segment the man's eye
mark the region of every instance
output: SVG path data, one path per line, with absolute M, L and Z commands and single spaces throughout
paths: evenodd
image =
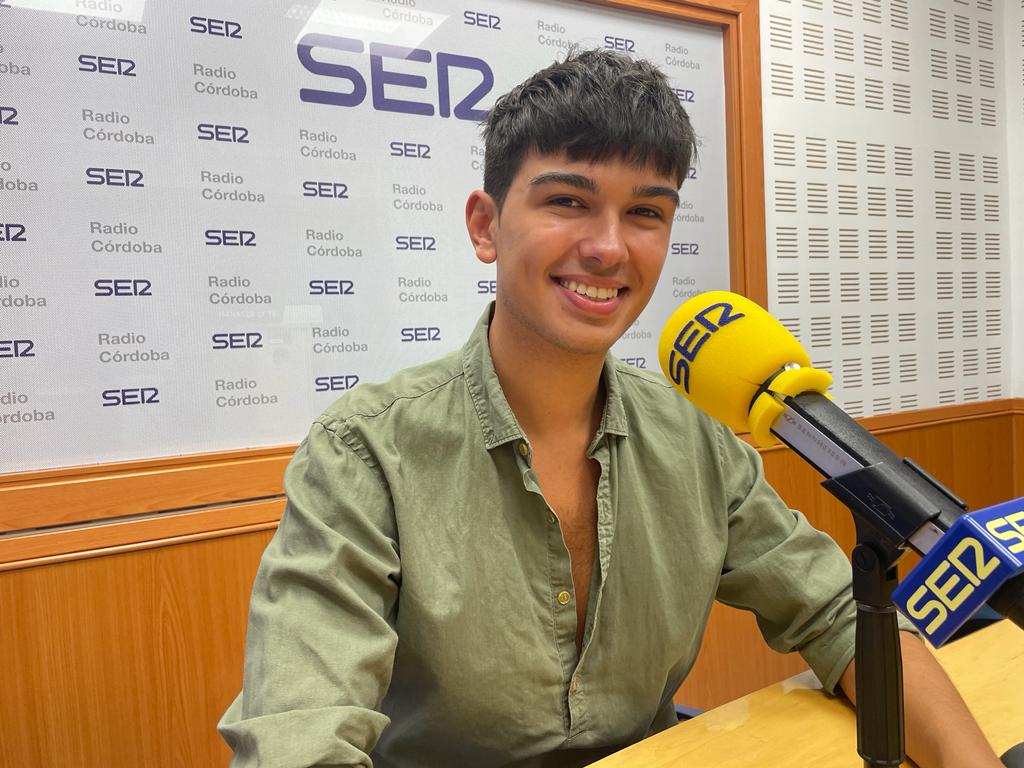
M 651 218 L 655 218 L 659 219 L 662 218 L 662 213 L 659 209 L 644 206 L 644 207 L 633 208 L 634 212 L 644 217 Z
M 549 199 L 549 203 L 556 206 L 565 207 L 579 207 L 582 205 L 576 199 L 565 196 L 560 196 Z

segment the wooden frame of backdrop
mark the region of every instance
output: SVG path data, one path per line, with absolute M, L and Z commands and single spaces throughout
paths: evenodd
M 130 548 L 272 527 L 280 516 L 283 471 L 296 446 L 286 446 L 192 455 L 0 475 L 0 534 L 14 534 L 0 537 L 0 570 Z M 593 4 L 663 16 L 672 20 L 705 24 L 721 29 L 723 37 L 731 288 L 767 306 L 767 298 L 758 1 L 750 0 L 587 0 Z

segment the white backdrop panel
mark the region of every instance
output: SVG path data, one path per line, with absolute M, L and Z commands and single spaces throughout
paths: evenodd
M 0 471 L 27 470 L 290 443 L 302 438 L 311 419 L 355 382 L 376 380 L 460 346 L 494 291 L 493 270 L 476 262 L 463 227 L 466 194 L 483 182 L 478 121 L 497 96 L 574 45 L 630 50 L 663 66 L 701 136 L 699 160 L 683 190 L 666 267 L 651 305 L 614 351 L 641 366 L 656 367 L 656 338 L 669 311 L 694 292 L 729 286 L 722 33 L 712 28 L 573 2 L 342 1 L 307 4 L 222 2 L 166 3 L 114 0 L 7 0 L 0 4 L 0 230 Z

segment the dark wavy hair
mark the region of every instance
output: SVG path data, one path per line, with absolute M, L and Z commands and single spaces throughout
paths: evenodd
M 688 115 L 668 83 L 667 77 L 654 64 L 607 49 L 570 50 L 565 60 L 541 70 L 497 100 L 483 124 L 485 146 L 484 191 L 493 196 L 500 210 L 513 179 L 529 151 L 555 155 L 564 151 L 571 160 L 622 159 L 639 167 L 649 166 L 682 185 L 695 152 L 696 139 Z

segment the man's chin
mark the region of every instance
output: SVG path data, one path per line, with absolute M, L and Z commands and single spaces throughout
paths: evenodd
M 562 337 L 556 341 L 556 345 L 565 352 L 582 357 L 604 357 L 622 334 L 614 334 L 616 335 L 604 334 L 598 337 L 582 337 L 578 335 L 570 337 Z

